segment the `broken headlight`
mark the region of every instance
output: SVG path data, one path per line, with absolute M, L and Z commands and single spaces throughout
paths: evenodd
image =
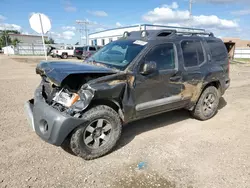
M 71 109 L 76 112 L 82 111 L 83 110 L 87 108 L 94 96 L 93 92 L 89 90 L 82 90 L 78 92 L 78 94 L 80 97 L 80 99 L 75 102 L 72 106 Z
M 61 104 L 66 107 L 68 107 L 72 106 L 75 102 L 79 100 L 80 97 L 79 96 L 77 93 L 72 93 L 68 92 L 63 89 L 61 90 L 57 93 L 56 94 L 54 98 L 53 99 L 54 102 Z

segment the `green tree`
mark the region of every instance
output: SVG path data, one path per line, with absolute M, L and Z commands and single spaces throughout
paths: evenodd
M 49 38 L 49 40 L 45 40 L 45 44 L 55 44 L 54 39 L 53 38 Z
M 6 33 L 11 34 L 20 34 L 20 32 L 16 30 L 6 30 L 5 29 Z
M 21 42 L 19 39 L 15 38 L 15 39 L 11 41 L 11 43 L 13 46 L 17 46 L 17 44 Z
M 8 32 L 8 30 L 4 31 L 1 32 L 0 41 L 0 46 L 1 48 L 5 46 L 6 46 L 6 41 L 8 46 L 9 45 L 12 43 L 12 42 Z

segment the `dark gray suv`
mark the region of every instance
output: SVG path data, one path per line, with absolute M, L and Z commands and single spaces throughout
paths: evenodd
M 84 60 L 88 58 L 101 48 L 100 46 L 84 46 L 83 48 L 82 55 L 82 59 L 84 59 Z
M 211 33 L 181 33 L 174 30 L 149 30 L 147 31 L 125 32 L 123 38 L 108 44 L 91 56 L 83 63 L 57 62 L 42 62 L 37 66 L 36 71 L 42 78 L 40 85 L 36 89 L 34 98 L 25 103 L 25 107 L 29 121 L 34 130 L 39 137 L 49 143 L 58 146 L 73 154 L 88 160 L 97 158 L 106 154 L 112 150 L 117 143 L 122 132 L 122 127 L 129 122 L 157 114 L 182 108 L 189 110 L 192 116 L 200 120 L 206 120 L 211 118 L 216 114 L 220 98 L 230 86 L 228 53 L 224 43 Z

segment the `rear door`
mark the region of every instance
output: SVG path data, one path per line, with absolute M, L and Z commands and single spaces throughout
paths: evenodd
M 190 100 L 191 104 L 194 104 L 200 95 L 201 90 L 203 85 L 205 76 L 210 72 L 210 68 L 211 68 L 207 62 L 207 57 L 205 51 L 204 43 L 202 39 L 198 39 L 192 40 L 188 39 L 186 40 L 182 40 L 180 44 L 181 49 L 182 53 L 183 63 L 183 84 L 182 93 L 183 97 L 191 99 Z
M 90 56 L 94 54 L 96 51 L 96 47 L 92 46 L 90 46 L 89 49 Z
M 87 58 L 88 56 L 89 51 L 89 47 L 88 46 L 84 46 L 83 49 L 82 56 L 83 58 Z

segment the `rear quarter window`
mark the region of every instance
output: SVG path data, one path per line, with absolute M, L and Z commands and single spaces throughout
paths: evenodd
M 225 61 L 226 64 L 227 62 L 228 53 L 225 45 L 222 41 L 208 40 L 207 43 L 209 47 L 211 53 L 212 59 L 212 60 L 216 62 L 219 61 Z

